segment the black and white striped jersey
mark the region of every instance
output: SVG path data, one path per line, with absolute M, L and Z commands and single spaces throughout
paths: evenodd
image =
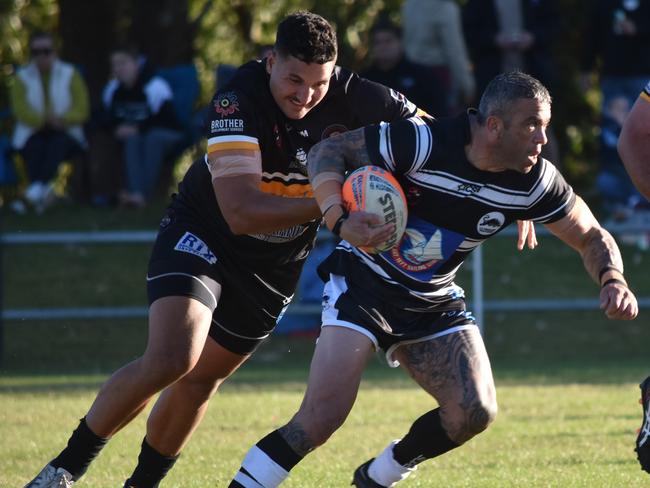
M 381 254 L 368 254 L 343 241 L 321 269 L 321 276 L 341 274 L 361 285 L 378 278 L 394 286 L 384 287 L 393 301 L 398 290 L 407 301 L 414 299 L 413 307 L 428 306 L 464 296 L 464 291 L 453 282 L 458 268 L 469 254 L 484 241 L 517 220 L 532 220 L 539 223 L 554 222 L 567 215 L 575 201 L 574 192 L 550 161 L 540 159 L 527 175 L 516 171 L 488 172 L 479 170 L 468 161 L 464 148 L 471 140 L 468 114 L 454 118 L 438 120 L 427 117 L 414 117 L 400 121 L 366 127 L 365 134 L 371 162 L 392 172 L 400 182 L 408 201 L 409 214 L 406 231 L 399 245 Z

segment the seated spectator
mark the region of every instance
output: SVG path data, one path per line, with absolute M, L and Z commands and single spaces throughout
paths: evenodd
M 82 125 L 89 117 L 89 104 L 87 87 L 78 70 L 70 64 L 57 59 L 53 35 L 46 33 L 38 32 L 32 35 L 29 45 L 32 60 L 28 64 L 17 71 L 10 93 L 11 106 L 16 122 L 12 140 L 12 147 L 19 152 L 24 160 L 29 181 L 24 197 L 39 213 L 52 201 L 53 193 L 52 179 L 56 176 L 60 164 L 64 161 L 82 155 L 85 150 L 86 144 Z
M 445 88 L 427 67 L 417 64 L 406 59 L 402 44 L 402 32 L 399 26 L 387 19 L 381 19 L 370 29 L 370 57 L 372 64 L 365 70 L 360 72 L 360 76 L 387 86 L 401 93 L 423 110 L 436 117 L 447 115 L 447 104 Z
M 630 110 L 630 105 L 628 99 L 622 95 L 610 99 L 604 110 L 601 123 L 600 145 L 601 163 L 601 168 L 597 177 L 596 185 L 602 199 L 605 211 L 616 220 L 623 220 L 629 218 L 636 208 L 645 206 L 645 200 L 636 189 L 626 171 L 617 151 L 617 145 L 623 124 Z
M 91 140 L 91 163 L 95 190 L 94 203 L 100 205 L 108 202 L 121 184 L 121 165 L 115 165 L 115 160 L 123 163 L 125 188 L 117 194 L 119 203 L 125 206 L 142 207 L 151 196 L 156 186 L 164 159 L 183 139 L 183 133 L 174 110 L 172 90 L 167 82 L 160 77 L 152 74 L 146 66 L 139 62 L 139 56 L 132 49 L 118 48 L 111 53 L 111 66 L 114 78 L 108 82 L 103 91 L 98 129 Z

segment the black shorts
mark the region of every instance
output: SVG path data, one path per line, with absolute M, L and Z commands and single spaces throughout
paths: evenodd
M 148 301 L 150 305 L 159 298 L 170 296 L 188 296 L 200 301 L 212 310 L 213 314 L 209 335 L 223 347 L 237 354 L 250 354 L 272 332 L 283 311 L 288 304 L 289 299 L 266 286 L 250 272 L 243 269 L 220 254 L 217 242 L 203 229 L 189 219 L 177 217 L 173 210 L 169 210 L 163 219 L 150 257 L 147 280 Z
M 392 367 L 396 367 L 400 364 L 391 357 L 394 350 L 401 345 L 425 341 L 461 330 L 477 327 L 473 316 L 466 310 L 464 298 L 457 298 L 441 304 L 433 309 L 425 311 L 414 311 L 408 310 L 391 300 L 381 296 L 357 284 L 350 283 L 345 277 L 338 275 L 330 275 L 329 281 L 324 285 L 323 298 L 322 326 L 338 326 L 353 329 L 367 336 L 376 347 L 385 351 L 388 364 Z

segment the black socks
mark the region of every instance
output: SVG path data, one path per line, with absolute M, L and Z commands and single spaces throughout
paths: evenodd
M 65 449 L 54 459 L 49 463 L 56 468 L 64 468 L 72 475 L 74 480 L 79 479 L 86 471 L 91 463 L 99 453 L 109 439 L 102 438 L 93 433 L 87 425 L 84 417 L 77 428 L 71 436 Z
M 400 464 L 406 467 L 412 467 L 427 459 L 433 458 L 457 447 L 459 445 L 450 439 L 441 424 L 438 408 L 424 414 L 414 422 L 406 436 L 393 447 L 393 457 Z
M 138 464 L 130 478 L 127 480 L 126 487 L 143 488 L 157 488 L 160 482 L 172 467 L 178 458 L 178 456 L 172 457 L 162 455 L 152 448 L 147 442 L 145 437 L 142 442 L 141 451 L 138 458 Z

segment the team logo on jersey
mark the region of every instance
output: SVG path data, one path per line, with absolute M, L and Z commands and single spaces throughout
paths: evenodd
M 215 111 L 222 117 L 231 115 L 239 110 L 239 103 L 236 94 L 233 92 L 220 93 L 214 103 Z
M 334 135 L 340 134 L 348 131 L 348 129 L 345 125 L 339 124 L 334 124 L 325 128 L 321 136 L 321 140 L 326 139 Z
M 500 212 L 491 212 L 481 217 L 477 225 L 477 229 L 478 233 L 485 236 L 493 234 L 499 230 L 503 225 L 505 221 L 505 216 Z
M 299 165 L 304 167 L 306 165 L 307 161 L 307 154 L 303 148 L 298 148 L 295 155 L 295 160 Z
M 186 232 L 177 243 L 173 250 L 192 254 L 205 260 L 210 264 L 215 264 L 217 260 L 216 256 L 211 251 L 205 243 L 199 238 L 190 232 Z

